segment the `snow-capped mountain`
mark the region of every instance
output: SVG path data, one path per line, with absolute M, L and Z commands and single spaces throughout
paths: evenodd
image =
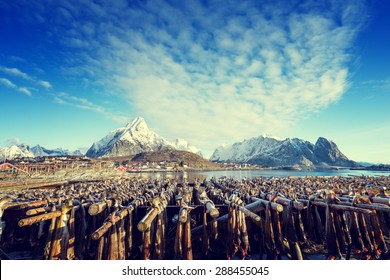
M 176 140 L 171 142 L 149 129 L 144 119 L 140 117 L 136 117 L 132 122 L 127 124 L 126 126 L 112 131 L 100 140 L 94 143 L 87 152 L 85 156 L 92 157 L 104 157 L 123 156 L 134 155 L 143 152 L 159 151 L 165 149 L 174 149 L 190 151 L 192 150 L 200 151 L 183 140 Z
M 20 145 L 13 145 L 9 147 L 0 148 L 0 160 L 4 160 L 6 159 L 11 160 L 16 158 L 29 157 L 33 158 L 35 156 L 34 155 L 31 151 L 28 145 L 22 144 L 18 144 Z
M 33 147 L 32 146 L 31 151 L 35 157 L 55 156 L 59 156 L 76 155 L 80 156 L 84 154 L 78 149 L 73 151 L 71 151 L 67 149 L 58 148 L 54 149 L 47 149 L 39 145 L 37 145 Z
M 247 163 L 268 166 L 288 166 L 297 165 L 312 169 L 316 166 L 357 166 L 355 162 L 350 160 L 340 151 L 335 143 L 322 137 L 318 138 L 316 144 L 297 138 L 280 140 L 272 137 L 265 136 L 261 136 L 235 143 L 230 146 L 222 146 L 216 149 L 210 159 L 212 161 L 223 162 Z

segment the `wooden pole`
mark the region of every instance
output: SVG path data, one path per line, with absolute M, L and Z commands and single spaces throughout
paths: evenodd
M 148 229 L 150 228 L 152 222 L 159 212 L 158 209 L 153 207 L 147 213 L 138 224 L 137 227 L 139 231 L 144 232 Z
M 128 208 L 124 209 L 119 212 L 119 214 L 115 215 L 111 222 L 111 220 L 106 221 L 103 225 L 94 232 L 91 236 L 93 240 L 97 240 L 107 232 L 110 228 L 127 215 L 128 215 L 128 211 L 133 211 L 134 208 L 131 206 Z
M 18 221 L 18 225 L 21 227 L 27 226 L 47 220 L 59 217 L 61 216 L 61 210 L 57 210 L 52 212 L 51 212 L 40 215 L 35 216 L 21 219 Z

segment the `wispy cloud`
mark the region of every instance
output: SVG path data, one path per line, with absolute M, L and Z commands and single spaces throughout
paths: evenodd
M 4 141 L 4 143 L 6 146 L 19 145 L 21 142 L 19 138 L 10 138 L 12 139 L 8 139 Z
M 128 121 L 128 117 L 118 115 L 109 111 L 105 108 L 94 103 L 85 98 L 81 98 L 64 92 L 60 92 L 60 93 L 53 94 L 54 102 L 60 105 L 65 105 L 75 107 L 84 110 L 92 111 L 102 115 L 107 118 L 112 120 L 116 122 L 122 123 Z
M 16 68 L 14 68 L 0 67 L 0 71 L 4 72 L 5 73 L 20 77 L 27 80 L 32 80 L 32 78 L 30 76 Z
M 47 81 L 44 81 L 31 76 L 24 72 L 23 72 L 17 68 L 10 68 L 2 66 L 0 66 L 0 71 L 9 75 L 15 76 L 23 79 L 27 81 L 32 82 L 43 87 L 47 89 L 49 89 L 53 86 Z
M 105 88 L 107 94 L 117 96 L 126 101 L 137 114 L 142 115 L 163 135 L 170 138 L 181 136 L 205 150 L 212 150 L 217 143 L 228 143 L 264 133 L 276 134 L 289 129 L 301 118 L 312 112 L 318 111 L 339 100 L 348 87 L 348 64 L 353 58 L 352 48 L 356 36 L 364 20 L 364 5 L 362 1 L 221 1 L 126 1 L 80 1 L 75 6 L 65 1 L 55 8 L 41 5 L 39 11 L 45 15 L 54 12 L 53 21 L 54 34 L 62 34 L 55 40 L 70 49 L 66 64 L 67 75 L 90 79 Z M 109 113 L 85 100 L 77 100 L 67 96 L 57 96 L 58 102 L 104 114 Z
M 51 89 L 52 87 L 51 83 L 47 81 L 38 81 L 38 84 L 47 89 Z
M 28 96 L 32 96 L 32 94 L 30 90 L 28 88 L 24 87 L 20 87 L 18 90 L 22 93 Z
M 374 80 L 370 80 L 364 81 L 363 80 L 362 85 L 366 86 L 370 86 L 370 87 L 378 89 L 378 88 L 383 89 L 390 89 L 390 78 L 386 78 L 388 79 Z
M 1 84 L 8 88 L 14 89 L 28 96 L 31 96 L 32 94 L 31 92 L 28 88 L 24 87 L 19 87 L 9 80 L 5 78 L 0 78 L 0 84 Z
M 17 88 L 17 86 L 9 80 L 5 78 L 0 78 L 0 83 L 5 86 L 9 88 Z

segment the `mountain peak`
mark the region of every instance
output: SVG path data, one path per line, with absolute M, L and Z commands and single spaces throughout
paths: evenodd
M 141 124 L 146 124 L 145 119 L 141 117 L 136 117 L 130 124 L 133 126 L 137 126 Z
M 38 145 L 35 146 L 31 148 L 31 152 L 33 153 L 35 157 L 57 156 L 79 155 L 83 155 L 80 150 L 71 151 L 67 149 L 59 148 L 52 149 L 48 149 L 38 144 Z
M 0 148 L 0 158 L 1 160 L 6 159 L 13 159 L 17 157 L 34 157 L 33 153 L 30 150 L 29 146 L 24 144 L 20 144 L 16 145 L 13 145 L 9 147 Z
M 134 119 L 125 126 L 126 130 L 131 129 L 138 129 L 136 128 L 148 129 L 148 127 L 145 121 L 142 117 L 137 117 Z
M 88 151 L 87 150 L 86 156 L 91 157 L 98 157 L 123 156 L 134 155 L 143 152 L 148 152 L 159 151 L 167 148 L 170 149 L 186 150 L 200 154 L 199 150 L 191 145 L 186 141 L 182 139 L 171 142 L 149 129 L 145 121 L 142 117 L 137 117 L 124 127 L 112 131 L 100 140 L 94 143 Z
M 265 133 L 263 134 L 262 134 L 258 137 L 265 138 L 272 138 L 278 140 L 282 140 L 280 137 L 273 135 Z
M 328 138 L 323 137 L 319 137 L 316 142 L 316 145 L 321 144 L 332 143 L 332 141 L 327 139 Z
M 268 166 L 286 166 L 299 165 L 308 168 L 314 168 L 314 166 L 324 164 L 338 166 L 353 166 L 357 164 L 350 160 L 343 154 L 340 151 L 335 143 L 323 137 L 319 137 L 315 145 L 307 141 L 297 138 L 287 138 L 283 140 L 278 140 L 272 137 L 266 137 L 262 136 L 256 138 L 252 138 L 247 141 L 237 142 L 230 146 L 217 148 L 209 160 L 220 162 L 228 162 L 256 164 Z

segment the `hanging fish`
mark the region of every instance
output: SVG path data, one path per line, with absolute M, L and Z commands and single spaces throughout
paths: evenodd
M 187 212 L 188 217 L 187 220 L 184 225 L 184 246 L 183 251 L 184 255 L 184 259 L 188 260 L 192 260 L 193 258 L 192 248 L 191 235 L 191 219 L 189 215 L 189 211 Z
M 151 244 L 151 230 L 149 227 L 147 230 L 143 232 L 143 239 L 142 252 L 142 256 L 143 260 L 149 260 L 150 258 L 151 252 L 150 254 Z
M 210 242 L 208 234 L 207 221 L 207 210 L 205 205 L 204 204 L 203 211 L 203 221 L 202 226 L 203 224 L 202 241 L 202 252 L 204 256 L 207 256 L 209 252 L 210 248 Z
M 125 238 L 126 244 L 126 258 L 128 258 L 131 256 L 133 248 L 133 211 L 129 209 L 128 212 L 127 222 L 126 233 L 126 240 Z
M 236 230 L 234 236 L 234 252 L 233 256 L 235 256 L 238 251 L 239 253 L 240 248 L 242 248 L 241 231 L 241 215 L 237 205 L 235 206 L 236 210 L 235 212 L 236 218 Z
M 157 221 L 155 237 L 155 247 L 154 245 L 155 251 L 155 259 L 159 260 L 163 259 L 163 248 L 162 243 L 163 245 L 162 234 L 162 215 L 160 212 L 157 217 Z
M 342 233 L 344 237 L 343 241 L 344 240 L 346 248 L 346 258 L 347 260 L 351 258 L 350 257 L 352 246 L 352 241 L 350 231 L 347 222 L 347 217 L 345 213 L 345 211 L 337 211 L 338 217 L 340 224 Z
M 295 224 L 297 231 L 298 241 L 299 239 L 300 244 L 305 244 L 307 241 L 307 239 L 303 223 L 301 213 L 300 211 L 295 211 L 294 214 L 294 220 L 296 224 Z
M 176 230 L 174 248 L 175 258 L 182 258 L 183 254 L 183 227 L 184 227 L 182 222 L 178 221 L 176 226 Z
M 54 234 L 57 218 L 52 218 L 51 220 L 49 229 L 47 237 L 46 242 L 44 249 L 44 255 L 46 260 L 48 260 L 50 257 L 50 253 L 52 245 L 52 241 Z M 56 209 L 55 205 L 53 205 L 51 211 L 56 211 Z
M 73 202 L 70 200 L 65 201 L 61 208 L 61 216 L 57 218 L 55 231 L 53 237 L 49 259 L 54 260 L 60 259 L 62 260 L 66 259 L 67 247 L 69 239 L 69 232 L 68 225 L 69 215 L 67 214 L 73 207 Z
M 325 230 L 326 242 L 327 254 L 327 258 L 332 260 L 336 258 L 341 258 L 341 253 L 339 243 L 336 234 L 336 230 L 334 222 L 334 215 L 332 210 L 330 206 L 331 206 L 331 201 L 332 200 L 328 199 L 326 209 L 326 219 Z
M 346 254 L 347 250 L 347 247 L 345 237 L 341 223 L 341 220 L 337 210 L 333 209 L 334 225 L 335 225 L 336 233 L 336 237 L 337 237 L 340 250 L 341 254 Z
M 116 225 L 117 226 L 118 242 L 118 260 L 125 260 L 126 256 L 125 255 L 125 242 L 126 236 L 125 225 L 125 221 L 123 218 L 119 220 Z
M 374 249 L 374 247 L 371 241 L 371 239 L 368 230 L 364 214 L 360 213 L 358 213 L 358 220 L 360 231 L 361 229 L 362 238 L 364 245 L 364 251 L 365 253 L 363 257 L 367 259 L 370 259 Z
M 380 211 L 377 212 L 377 218 L 378 216 L 379 223 L 382 233 L 385 237 L 389 237 L 390 239 L 390 220 L 387 224 L 386 220 L 385 215 L 388 214 Z
M 37 257 L 38 249 L 39 251 L 40 244 L 38 236 L 39 232 L 39 224 L 41 223 L 35 223 L 29 227 L 29 244 L 31 247 L 32 254 L 33 258 Z
M 99 238 L 98 243 L 96 255 L 96 259 L 98 260 L 102 260 L 105 259 L 106 254 L 104 254 L 105 250 L 104 250 L 106 246 L 106 235 L 104 235 Z
M 161 235 L 162 241 L 161 250 L 163 258 L 164 258 L 166 253 L 167 231 L 167 227 L 168 215 L 165 207 L 167 206 L 165 204 L 162 214 Z M 167 202 L 168 204 L 168 201 Z
M 361 253 L 364 249 L 364 244 L 362 236 L 359 225 L 358 214 L 355 212 L 348 212 L 351 222 L 351 228 L 350 233 L 351 235 L 352 247 L 355 248 L 355 249 L 357 253 Z
M 272 211 L 272 215 L 273 225 L 274 234 L 276 250 L 276 254 L 278 255 L 282 252 L 284 247 L 283 242 L 282 224 L 279 212 L 275 211 Z
M 312 206 L 312 207 L 314 214 L 313 218 L 314 220 L 314 226 L 316 237 L 317 244 L 322 244 L 322 243 L 324 239 L 325 231 L 324 226 L 325 222 L 323 220 L 322 222 L 321 216 L 319 211 L 319 207 L 315 206 Z
M 342 230 L 344 234 L 346 245 L 348 245 L 352 243 L 349 227 L 347 221 L 347 217 L 345 213 L 345 211 L 338 211 L 338 213 L 342 229 Z
M 313 206 L 312 204 L 313 200 L 311 199 L 309 199 L 306 210 L 306 227 L 308 235 L 308 239 L 313 242 L 317 241 L 316 230 L 315 232 L 314 223 L 314 219 L 313 214 L 314 216 L 313 210 Z
M 215 241 L 218 237 L 218 222 L 216 217 L 212 217 L 211 226 L 212 230 L 211 231 L 211 236 Z
M 372 228 L 374 232 L 374 236 L 376 243 L 377 244 L 378 244 L 376 253 L 378 256 L 382 254 L 386 254 L 388 251 L 388 250 L 382 231 L 380 226 L 379 221 L 377 214 L 373 212 L 374 213 L 370 216 L 371 218 L 371 222 Z
M 78 201 L 72 209 L 71 208 L 68 224 L 69 238 L 67 248 L 67 255 L 66 259 L 71 260 L 75 258 L 75 225 L 76 205 L 80 205 L 80 203 Z
M 226 241 L 225 240 L 226 254 L 228 259 L 230 259 L 233 253 L 233 240 L 235 221 L 235 216 L 233 211 L 233 207 L 229 206 L 227 230 Z
M 76 212 L 75 219 L 75 250 L 75 257 L 80 260 L 84 257 L 86 249 L 86 234 L 87 228 L 86 213 L 85 209 L 81 204 L 79 208 Z
M 274 259 L 276 256 L 276 247 L 274 235 L 273 228 L 272 224 L 271 201 L 268 201 L 266 205 L 265 216 L 265 220 L 264 225 L 265 223 L 264 231 L 264 235 L 265 247 L 267 251 L 268 259 Z
M 240 229 L 242 241 L 243 244 L 242 249 L 242 253 L 241 258 L 244 259 L 247 255 L 250 248 L 248 233 L 247 225 L 246 222 L 245 215 L 244 213 L 240 211 L 241 219 L 241 231 Z
M 108 254 L 107 259 L 110 260 L 118 260 L 119 255 L 118 254 L 119 249 L 118 246 L 118 234 L 117 229 L 115 225 L 115 221 L 114 220 L 116 212 L 114 211 L 111 215 L 110 213 L 109 220 L 110 220 L 112 225 L 109 230 L 108 233 L 108 245 L 107 243 L 108 249 Z
M 298 239 L 296 231 L 294 218 L 293 211 L 294 211 L 293 204 L 293 200 L 290 200 L 290 201 L 284 214 L 283 223 L 284 221 L 284 230 L 286 239 L 288 243 L 288 247 L 284 247 L 289 250 L 291 258 L 299 260 L 303 259 L 301 251 L 298 243 Z

